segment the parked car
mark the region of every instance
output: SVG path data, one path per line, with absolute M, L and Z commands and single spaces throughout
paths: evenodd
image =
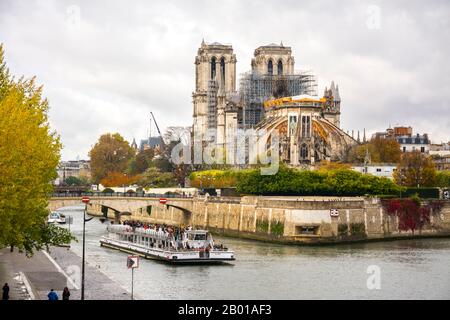
M 66 223 L 66 219 L 65 215 L 55 211 L 51 212 L 48 219 L 48 223 L 57 223 L 62 224 Z

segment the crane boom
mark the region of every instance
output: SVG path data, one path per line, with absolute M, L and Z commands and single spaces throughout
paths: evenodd
M 153 114 L 153 112 L 150 112 L 151 115 L 155 124 L 159 135 L 161 139 L 162 146 L 166 145 L 165 144 L 161 133 L 159 127 Z

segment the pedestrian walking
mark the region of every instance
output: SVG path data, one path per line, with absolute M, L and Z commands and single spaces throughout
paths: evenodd
M 59 300 L 59 298 L 57 294 L 54 290 L 55 289 L 51 289 L 51 290 L 48 295 L 48 299 L 51 300 Z
M 62 294 L 62 299 L 65 300 L 69 300 L 70 295 L 70 291 L 69 291 L 68 287 L 65 287 Z
M 4 283 L 6 284 L 3 287 L 2 301 L 3 300 L 9 300 L 9 293 L 10 287 L 9 289 L 8 283 Z

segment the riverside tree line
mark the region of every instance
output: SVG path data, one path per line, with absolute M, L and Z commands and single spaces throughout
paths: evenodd
M 377 138 L 348 150 L 347 163 L 325 162 L 318 164 L 314 170 L 303 170 L 282 165 L 276 175 L 261 176 L 258 166 L 250 166 L 245 169 L 237 169 L 225 164 L 197 165 L 176 165 L 171 162 L 170 156 L 172 149 L 180 140 L 166 133 L 167 145 L 162 149 L 147 149 L 136 152 L 119 133 L 102 135 L 90 152 L 93 182 L 102 184 L 107 187 L 127 186 L 133 184 L 143 187 L 181 187 L 188 180 L 189 185 L 199 188 L 236 188 L 241 194 L 280 195 L 358 195 L 371 194 L 375 195 L 400 194 L 405 187 L 441 187 L 445 188 L 450 186 L 450 171 L 436 171 L 432 158 L 420 152 L 401 153 L 399 143 L 394 139 L 383 139 Z M 381 178 L 351 170 L 352 163 L 363 163 L 369 153 L 372 163 L 397 163 L 393 181 L 387 178 Z

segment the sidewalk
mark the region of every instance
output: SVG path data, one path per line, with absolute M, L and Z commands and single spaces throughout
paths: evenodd
M 10 300 L 25 300 L 30 298 L 25 284 L 21 282 L 18 276 L 20 272 L 26 277 L 36 300 L 46 300 L 48 292 L 52 289 L 56 291 L 61 300 L 62 291 L 65 286 L 69 287 L 71 293 L 70 300 L 76 300 L 80 299 L 81 275 L 81 258 L 68 248 L 52 247 L 50 251 L 51 259 L 43 252 L 39 251 L 35 252 L 32 258 L 28 258 L 22 253 L 18 253 L 16 249 L 12 254 L 8 248 L 0 250 L 0 281 L 2 288 L 6 281 L 10 287 Z M 85 299 L 110 300 L 118 300 L 131 299 L 129 293 L 118 284 L 110 279 L 103 273 L 86 263 L 85 274 Z
M 8 283 L 10 290 L 9 294 L 10 300 L 25 300 L 30 299 L 30 295 L 19 273 L 14 271 L 15 270 L 12 264 L 12 260 L 8 262 L 10 255 L 9 248 L 7 249 L 0 250 L 0 287 L 3 287 L 5 283 Z

